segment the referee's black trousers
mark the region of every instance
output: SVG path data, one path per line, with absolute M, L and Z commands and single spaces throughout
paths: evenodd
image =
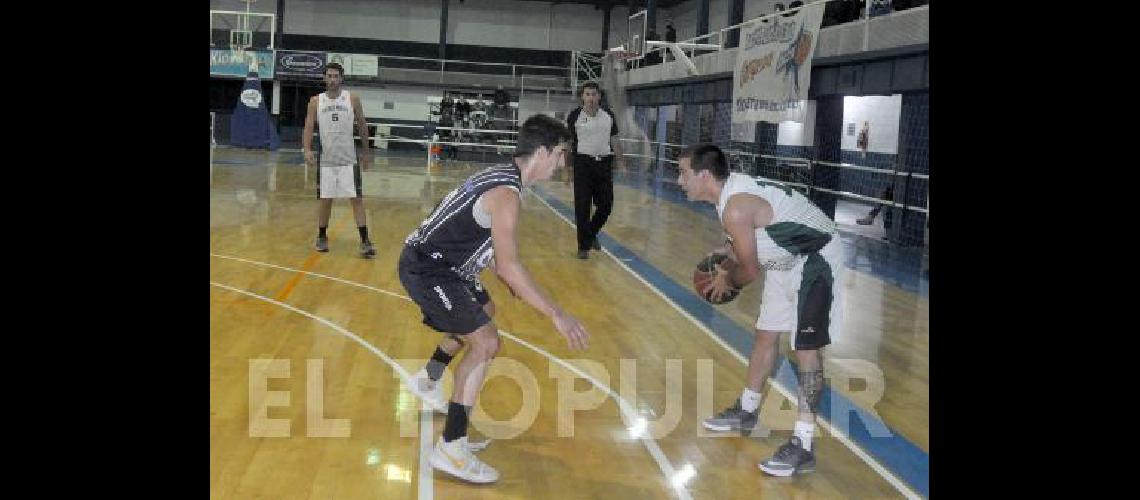
M 603 157 L 596 161 L 593 156 L 575 154 L 573 159 L 574 173 L 574 193 L 575 215 L 577 230 L 577 242 L 579 251 L 589 250 L 598 234 L 610 215 L 613 203 L 613 186 L 612 155 Z M 597 206 L 591 218 L 591 205 Z

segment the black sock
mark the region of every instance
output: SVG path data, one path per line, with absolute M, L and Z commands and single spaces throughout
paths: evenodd
M 362 241 L 367 241 L 368 239 L 368 233 L 367 226 L 359 226 L 358 229 L 360 236 Z
M 319 227 L 319 237 L 323 238 L 327 238 L 326 231 L 327 231 L 327 227 Z
M 454 357 L 446 353 L 441 348 L 437 347 L 431 359 L 427 364 L 425 368 L 431 380 L 438 381 L 441 377 L 446 367 Z
M 467 435 L 468 415 L 468 407 L 452 401 L 449 403 L 445 426 L 442 436 L 445 442 L 451 442 Z

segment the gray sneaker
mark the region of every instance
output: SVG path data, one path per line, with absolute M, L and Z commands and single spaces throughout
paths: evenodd
M 362 256 L 367 259 L 374 257 L 376 253 L 370 240 L 363 240 L 360 245 L 360 251 Z
M 713 416 L 702 421 L 702 425 L 707 429 L 720 432 L 736 431 L 751 432 L 756 426 L 758 419 L 758 413 L 743 411 L 739 397 L 732 406 Z
M 328 252 L 329 248 L 328 245 L 328 241 L 327 237 L 318 236 L 315 243 L 315 247 L 316 251 L 321 252 Z
M 785 477 L 797 474 L 815 472 L 816 464 L 813 453 L 803 448 L 800 438 L 793 436 L 790 440 L 779 448 L 772 457 L 759 463 L 758 467 L 764 472 L 774 476 Z

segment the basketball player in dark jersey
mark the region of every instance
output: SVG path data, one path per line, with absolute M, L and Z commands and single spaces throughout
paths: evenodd
M 571 134 L 560 121 L 540 114 L 526 120 L 520 129 L 512 164 L 490 167 L 473 175 L 443 198 L 428 218 L 408 236 L 398 264 L 398 276 L 411 298 L 420 306 L 424 323 L 446 336 L 425 368 L 417 374 L 411 388 L 437 410 L 444 410 L 439 380 L 445 367 L 459 350 L 467 346 L 467 353 L 455 370 L 454 394 L 446 405 L 446 426 L 429 460 L 433 467 L 472 483 L 496 482 L 500 473 L 474 456 L 467 439 L 468 413 L 475 403 L 489 365 L 499 350 L 499 332 L 491 317 L 495 309 L 489 295 L 478 280 L 479 273 L 494 262 L 494 271 L 516 296 L 551 319 L 557 331 L 566 338 L 571 348 L 586 349 L 589 335 L 577 319 L 561 310 L 534 282 L 519 260 L 516 234 L 523 187 L 551 177 L 557 168 L 563 166 L 564 151 Z

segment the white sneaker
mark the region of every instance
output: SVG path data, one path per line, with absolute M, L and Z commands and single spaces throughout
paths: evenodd
M 449 443 L 444 442 L 442 435 L 437 441 L 429 461 L 433 468 L 442 471 L 465 481 L 476 483 L 491 483 L 499 480 L 499 472 L 479 459 L 470 451 L 467 437 L 465 436 Z
M 439 381 L 434 381 L 430 379 L 425 369 L 422 369 L 413 376 L 409 389 L 424 402 L 427 407 L 441 414 L 447 414 L 449 400 L 443 393 L 443 384 Z

